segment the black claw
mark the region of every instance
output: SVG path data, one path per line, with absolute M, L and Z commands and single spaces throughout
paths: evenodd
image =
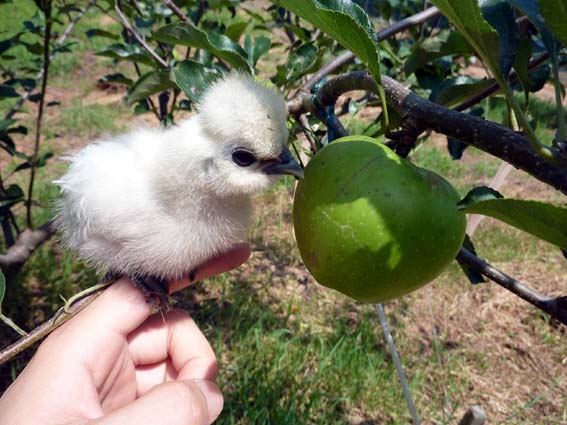
M 191 270 L 189 274 L 189 280 L 191 284 L 195 279 L 197 271 L 196 267 L 195 269 Z
M 144 294 L 149 302 L 153 304 L 157 304 L 160 308 L 165 309 L 169 308 L 169 289 L 168 282 L 162 278 L 150 275 L 141 275 L 137 274 L 135 275 L 129 276 L 132 281 Z

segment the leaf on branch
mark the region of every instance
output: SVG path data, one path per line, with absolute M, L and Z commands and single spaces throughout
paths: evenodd
M 553 32 L 555 36 L 559 39 L 564 46 L 567 46 L 567 2 L 564 0 L 541 0 L 539 1 L 541 12 L 547 25 Z
M 432 94 L 431 101 L 447 107 L 452 107 L 465 101 L 479 94 L 494 84 L 496 80 L 490 79 L 476 80 L 467 76 L 460 76 L 445 80 L 439 85 Z
M 260 36 L 256 37 L 252 40 L 249 35 L 246 35 L 245 42 L 245 49 L 248 54 L 248 60 L 251 65 L 255 67 L 259 58 L 269 50 L 272 44 L 270 39 L 264 36 Z
M 469 146 L 465 143 L 460 141 L 460 140 L 448 137 L 447 140 L 447 147 L 451 157 L 454 160 L 459 160 L 461 159 L 464 152 L 468 147 Z
M 442 12 L 468 41 L 494 75 L 500 75 L 501 71 L 499 54 L 500 48 L 500 44 L 498 33 L 486 21 L 482 14 L 477 0 L 432 0 L 431 2 Z
M 501 74 L 505 77 L 507 77 L 514 62 L 519 43 L 519 28 L 516 22 L 516 15 L 513 9 L 510 5 L 507 0 L 480 0 L 480 7 L 483 16 L 490 25 L 498 32 L 500 42 L 499 61 Z
M 317 62 L 319 51 L 318 47 L 312 41 L 301 45 L 296 49 L 291 50 L 288 57 L 287 68 L 287 79 L 295 80 L 301 77 L 306 73 L 313 69 Z
M 189 60 L 186 60 L 178 63 L 172 71 L 172 79 L 177 85 L 186 95 L 190 99 L 195 102 L 199 102 L 201 95 L 208 86 L 220 76 L 216 71 L 200 63 Z
M 110 32 L 102 29 L 94 28 L 86 31 L 85 35 L 86 34 L 88 38 L 97 37 L 101 37 L 110 39 L 114 40 L 118 40 L 120 38 L 119 35 Z
M 146 98 L 151 95 L 168 89 L 174 87 L 174 83 L 170 79 L 170 70 L 159 70 L 157 71 L 151 71 L 141 76 L 129 89 L 127 97 L 127 104 L 131 105 Z
M 9 207 L 24 200 L 24 193 L 20 186 L 16 184 L 12 184 L 1 193 L 0 194 L 0 206 L 5 207 Z
M 151 37 L 156 40 L 179 45 L 184 45 L 202 49 L 207 49 L 215 56 L 224 60 L 237 69 L 246 71 L 252 74 L 252 68 L 247 59 L 247 54 L 241 46 L 235 43 L 227 36 L 213 32 L 208 33 L 200 29 L 190 22 L 179 22 L 159 28 Z
M 380 57 L 378 44 L 374 28 L 368 16 L 360 6 L 349 0 L 329 0 L 325 1 L 315 0 L 270 0 L 271 2 L 288 10 L 306 20 L 330 36 L 346 48 L 352 51 L 360 60 L 366 64 L 378 87 L 384 110 L 386 112 L 385 98 L 381 82 Z M 384 115 L 387 122 L 387 114 Z
M 20 96 L 13 87 L 4 84 L 0 84 L 0 99 L 11 98 L 20 97 Z
M 533 84 L 529 74 L 529 64 L 532 54 L 532 43 L 530 38 L 525 34 L 521 34 L 520 37 L 518 49 L 513 66 L 519 81 L 524 92 L 525 102 L 527 105 L 529 98 L 530 88 Z
M 462 262 L 458 261 L 458 263 L 462 270 L 469 280 L 471 284 L 477 284 L 482 283 L 486 281 L 483 275 L 478 272 Z M 474 245 L 472 241 L 468 235 L 465 235 L 465 238 L 463 242 L 463 247 L 475 255 L 477 255 Z
M 236 22 L 229 25 L 224 32 L 225 35 L 230 38 L 233 42 L 237 43 L 247 27 L 249 23 L 250 22 L 244 21 L 240 21 L 242 22 Z
M 448 150 L 453 160 L 460 160 L 464 152 L 468 147 L 469 145 L 455 138 L 447 137 L 447 144 Z M 484 113 L 484 109 L 481 107 L 475 107 L 470 110 L 467 114 L 478 117 L 481 117 Z
M 127 77 L 121 73 L 116 73 L 112 74 L 109 74 L 102 77 L 97 81 L 100 83 L 110 83 L 123 84 L 127 86 L 128 86 L 132 85 L 133 81 L 133 80 Z
M 462 55 L 474 53 L 472 47 L 463 35 L 456 31 L 443 30 L 435 36 L 426 38 L 423 42 L 417 44 L 413 47 L 410 55 L 407 59 L 404 65 L 404 72 L 409 75 L 422 67 L 428 63 L 436 59 L 451 55 Z
M 461 210 L 469 214 L 481 214 L 495 218 L 555 245 L 561 248 L 567 247 L 567 208 L 563 208 L 537 201 L 513 199 L 489 199 L 470 204 L 464 207 L 461 205 Z
M 155 60 L 153 59 L 151 55 L 144 50 L 139 45 L 131 44 L 124 44 L 116 43 L 109 46 L 104 50 L 95 54 L 97 55 L 107 57 L 120 61 L 124 60 L 132 62 L 142 63 L 152 67 L 156 66 Z
M 518 9 L 529 18 L 529 20 L 533 23 L 540 33 L 543 44 L 551 57 L 557 54 L 557 44 L 554 36 L 547 26 L 540 11 L 540 6 L 539 8 L 540 1 L 526 0 L 508 0 L 512 5 Z
M 459 210 L 463 210 L 472 205 L 479 202 L 488 200 L 499 199 L 504 197 L 497 191 L 487 186 L 480 186 L 474 188 L 468 192 L 466 196 L 457 204 Z
M 17 121 L 13 119 L 3 119 L 1 120 L 0 121 L 0 132 L 4 132 L 11 125 Z

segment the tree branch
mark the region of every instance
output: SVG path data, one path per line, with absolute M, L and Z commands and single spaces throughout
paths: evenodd
M 551 298 L 537 292 L 499 270 L 494 267 L 485 261 L 477 257 L 465 248 L 462 247 L 456 258 L 461 263 L 465 264 L 469 267 L 490 279 L 541 310 L 547 313 L 565 325 L 567 325 L 567 297 Z
M 189 18 L 183 12 L 180 8 L 176 6 L 174 2 L 170 0 L 163 0 L 163 3 L 175 14 L 184 22 L 188 22 Z
M 545 183 L 567 194 L 567 170 L 557 165 L 552 164 L 539 157 L 523 135 L 498 124 L 477 117 L 451 110 L 426 100 L 422 98 L 390 77 L 382 76 L 382 83 L 389 106 L 394 108 L 402 117 L 402 127 L 422 130 L 431 129 L 476 147 L 525 171 Z M 322 106 L 334 105 L 340 95 L 353 90 L 366 90 L 378 94 L 377 87 L 368 71 L 356 71 L 333 78 L 325 83 L 317 93 L 316 100 Z M 307 111 L 316 112 L 311 95 L 301 94 L 288 102 L 288 113 L 295 114 Z
M 46 321 L 12 344 L 0 350 L 0 365 L 2 365 L 34 344 L 44 338 L 87 306 L 99 296 L 102 292 L 98 291 L 89 294 L 71 305 L 68 311 L 60 311 L 54 315 L 54 317 Z
M 9 281 L 17 273 L 37 248 L 55 233 L 50 221 L 35 229 L 26 229 L 18 235 L 14 245 L 9 248 L 5 254 L 0 254 L 0 268 L 4 273 Z
M 36 118 L 35 138 L 32 156 L 30 163 L 30 174 L 26 204 L 26 223 L 28 228 L 33 228 L 32 218 L 33 192 L 41 139 L 41 134 L 43 114 L 45 105 L 45 99 L 49 74 L 51 33 L 53 21 L 51 16 L 52 12 L 52 1 L 48 0 L 43 8 L 42 7 L 45 19 L 45 25 L 43 45 L 43 62 L 42 67 L 43 73 L 38 110 Z

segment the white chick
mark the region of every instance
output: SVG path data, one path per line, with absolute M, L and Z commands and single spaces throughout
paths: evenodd
M 67 173 L 57 182 L 62 194 L 55 223 L 62 235 L 62 242 L 102 272 L 115 276 L 127 275 L 149 296 L 156 296 L 163 304 L 167 291 L 167 281 L 185 276 L 207 260 L 224 252 L 245 238 L 251 217 L 251 197 L 266 189 L 281 174 L 289 174 L 301 178 L 304 173 L 287 148 L 286 108 L 282 97 L 273 90 L 258 83 L 250 76 L 232 73 L 213 84 L 203 95 L 197 114 L 177 126 L 164 130 L 141 129 L 91 144 L 70 158 L 71 164 Z

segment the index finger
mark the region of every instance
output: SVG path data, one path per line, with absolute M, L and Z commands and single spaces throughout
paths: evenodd
M 113 284 L 90 305 L 65 326 L 67 332 L 74 330 L 81 333 L 86 329 L 100 328 L 111 329 L 122 335 L 127 335 L 143 323 L 152 312 L 154 306 L 148 302 L 143 294 L 127 279 L 120 279 Z M 237 267 L 248 259 L 250 252 L 250 247 L 246 244 L 238 244 L 229 251 L 205 263 L 197 272 L 194 280 L 190 281 L 188 278 L 170 283 L 170 292 L 176 291 L 205 278 L 228 271 Z
M 210 260 L 198 268 L 195 275 L 195 279 L 191 280 L 187 277 L 179 280 L 170 282 L 169 287 L 170 293 L 175 292 L 203 279 L 234 269 L 244 263 L 249 258 L 251 251 L 249 244 L 242 243 L 234 246 L 229 253 L 223 255 Z

